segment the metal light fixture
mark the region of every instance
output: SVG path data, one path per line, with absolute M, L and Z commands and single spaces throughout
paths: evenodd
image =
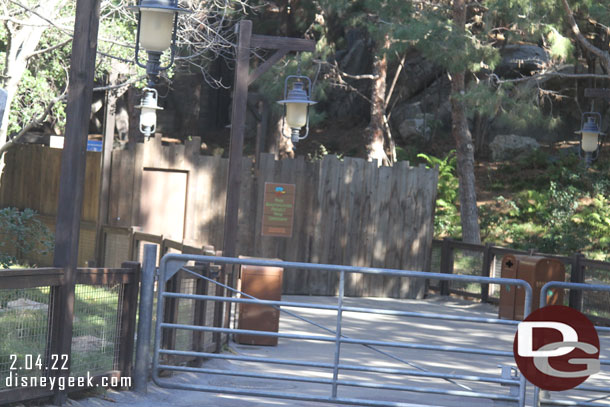
M 600 136 L 605 135 L 601 131 L 601 114 L 596 112 L 587 112 L 582 115 L 581 124 L 581 130 L 575 132 L 576 134 L 580 134 L 581 138 L 579 146 L 579 157 L 584 158 L 587 166 L 589 165 L 598 158 L 601 147 L 601 141 Z
M 157 106 L 158 92 L 153 88 L 143 88 L 144 93 L 140 105 L 134 106 L 141 109 L 140 120 L 140 130 L 148 140 L 155 133 L 156 127 L 156 110 L 162 110 L 162 108 Z
M 284 106 L 284 112 L 283 123 L 285 121 L 291 129 L 291 136 L 285 136 L 282 124 L 282 134 L 284 137 L 291 138 L 292 142 L 296 143 L 300 140 L 307 138 L 309 131 L 309 106 L 316 104 L 317 102 L 310 100 L 312 90 L 311 81 L 308 77 L 299 75 L 290 75 L 285 79 L 284 100 L 276 102 Z M 295 80 L 290 91 L 288 91 L 288 83 L 290 79 Z M 301 130 L 305 126 L 305 136 L 300 136 Z M 307 82 L 307 90 L 304 89 L 305 83 L 303 82 Z
M 149 77 L 149 87 L 153 85 L 160 72 L 167 69 L 173 64 L 175 52 L 175 48 L 178 14 L 192 12 L 178 7 L 178 0 L 139 0 L 138 5 L 129 8 L 138 13 L 138 25 L 136 39 L 135 61 L 140 67 L 145 68 Z M 161 66 L 161 56 L 166 49 L 170 49 L 170 60 L 167 65 Z M 147 51 L 148 57 L 146 65 L 140 59 L 140 47 Z
M 138 13 L 138 25 L 136 39 L 135 61 L 138 66 L 146 69 L 148 80 L 147 88 L 145 88 L 141 103 L 137 108 L 141 108 L 140 123 L 140 131 L 148 138 L 153 135 L 156 127 L 156 110 L 162 109 L 157 106 L 158 94 L 153 88 L 157 82 L 160 72 L 171 67 L 174 61 L 178 14 L 191 12 L 178 6 L 178 0 L 139 0 L 138 5 L 129 8 Z M 161 66 L 161 55 L 170 48 L 170 60 L 165 66 Z M 140 61 L 140 51 L 142 47 L 147 53 L 147 60 L 146 64 Z

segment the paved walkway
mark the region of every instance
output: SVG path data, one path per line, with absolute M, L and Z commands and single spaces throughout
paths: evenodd
M 493 349 L 511 351 L 516 327 L 511 326 L 357 313 L 344 313 L 343 334 L 353 338 Z M 343 345 L 341 349 L 341 363 L 462 374 L 473 374 L 499 377 L 500 371 L 497 364 L 514 365 L 512 358 L 492 357 L 468 354 L 393 348 L 383 348 L 389 355 L 384 355 L 360 345 Z M 205 406 L 228 407 L 279 406 L 328 406 L 332 404 L 177 390 L 162 389 L 150 382 L 148 395 L 109 390 L 99 396 L 78 400 L 71 400 L 69 405 L 75 407 L 146 407 L 151 406 L 168 407 Z M 424 300 L 363 299 L 347 298 L 344 305 L 449 314 L 459 316 L 483 316 L 492 318 L 497 315 L 497 308 L 491 305 L 449 298 L 434 297 Z M 232 388 L 307 394 L 326 397 L 330 395 L 330 385 L 245 378 L 229 375 L 211 375 L 180 373 L 171 377 L 172 382 Z M 333 360 L 334 344 L 280 338 L 279 346 L 273 347 L 239 345 L 232 342 L 228 352 L 239 355 L 281 359 L 295 359 L 329 363 Z M 413 392 L 405 392 L 343 386 L 339 388 L 339 397 L 368 399 L 441 406 L 495 406 L 491 400 Z M 464 381 L 452 382 L 442 379 L 419 378 L 387 374 L 341 371 L 340 378 L 345 380 L 440 389 L 462 392 L 465 385 L 476 391 L 498 394 L 508 394 L 509 389 L 499 385 Z M 264 363 L 250 363 L 210 359 L 203 364 L 205 368 L 239 372 L 250 372 L 330 378 L 332 374 L 329 370 Z M 279 332 L 328 335 L 328 332 L 282 313 Z M 332 329 L 336 328 L 335 312 L 307 309 L 290 310 Z M 285 296 L 283 300 L 329 304 L 335 304 L 337 300 L 329 297 L 307 297 Z M 610 375 L 600 374 L 586 383 L 608 383 Z M 610 347 L 610 341 L 607 336 L 602 341 L 607 356 Z

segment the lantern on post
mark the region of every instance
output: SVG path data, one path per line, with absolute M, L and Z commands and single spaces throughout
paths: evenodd
M 601 132 L 601 114 L 596 112 L 587 112 L 582 115 L 581 122 L 581 130 L 575 132 L 576 134 L 580 134 L 581 138 L 579 146 L 579 156 L 584 159 L 587 166 L 589 165 L 598 158 L 601 147 L 601 136 L 605 134 Z
M 129 7 L 138 14 L 138 22 L 136 40 L 135 61 L 138 66 L 146 69 L 148 80 L 140 105 L 135 107 L 142 108 L 140 120 L 140 130 L 147 138 L 152 135 L 156 126 L 156 110 L 160 109 L 157 105 L 158 94 L 153 88 L 158 80 L 160 72 L 171 67 L 174 61 L 176 36 L 178 17 L 179 13 L 190 13 L 190 11 L 178 7 L 178 0 L 140 0 L 136 6 Z M 161 55 L 170 48 L 170 60 L 165 66 L 161 65 Z M 141 47 L 147 52 L 147 60 L 144 64 L 140 59 Z
M 295 143 L 303 139 L 307 138 L 309 131 L 309 106 L 318 103 L 310 99 L 312 90 L 311 81 L 307 76 L 295 75 L 290 75 L 285 79 L 284 99 L 276 102 L 284 106 L 283 123 L 286 122 L 291 129 L 291 136 L 284 135 L 284 126 L 282 123 L 282 134 L 284 137 L 291 138 L 292 142 Z M 288 92 L 288 86 L 291 79 L 293 80 L 292 89 Z M 305 125 L 305 132 L 304 136 L 300 136 L 301 130 Z M 305 81 L 307 84 L 307 90 L 304 89 Z

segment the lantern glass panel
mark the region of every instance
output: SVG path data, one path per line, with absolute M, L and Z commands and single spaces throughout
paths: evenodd
M 583 131 L 582 134 L 582 150 L 586 152 L 593 152 L 597 150 L 598 146 L 598 134 L 597 132 L 593 132 Z
M 140 120 L 140 126 L 143 127 L 149 127 L 153 128 L 156 127 L 156 109 L 147 107 L 142 107 L 141 109 Z
M 162 52 L 169 48 L 171 44 L 175 13 L 172 12 L 142 9 L 141 11 L 140 32 L 140 43 L 143 48 L 148 51 L 158 52 Z
M 305 103 L 292 103 L 288 102 L 290 103 L 286 103 L 286 121 L 290 128 L 302 128 L 307 122 L 307 115 L 308 105 Z

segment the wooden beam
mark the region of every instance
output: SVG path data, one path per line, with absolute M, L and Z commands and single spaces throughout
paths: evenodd
M 80 225 L 84 188 L 87 139 L 93 89 L 99 23 L 100 0 L 77 0 L 70 70 L 70 76 L 66 114 L 65 140 L 61 163 L 60 182 L 55 239 L 54 266 L 66 268 L 64 284 L 54 292 L 54 317 L 51 342 L 51 354 L 71 354 L 74 302 L 74 292 L 76 279 Z M 67 392 L 57 390 L 55 404 L 65 403 Z M 68 375 L 69 371 L 61 371 L 61 375 Z
M 300 51 L 307 52 L 311 52 L 315 51 L 315 41 L 301 38 L 282 37 L 261 35 L 252 35 L 250 44 L 253 48 L 276 49 L 287 49 L 296 52 Z
M 270 58 L 268 58 L 265 62 L 259 66 L 251 73 L 250 73 L 248 81 L 248 85 L 250 85 L 257 79 L 266 72 L 277 62 L 285 56 L 290 50 L 286 48 L 278 49 Z

